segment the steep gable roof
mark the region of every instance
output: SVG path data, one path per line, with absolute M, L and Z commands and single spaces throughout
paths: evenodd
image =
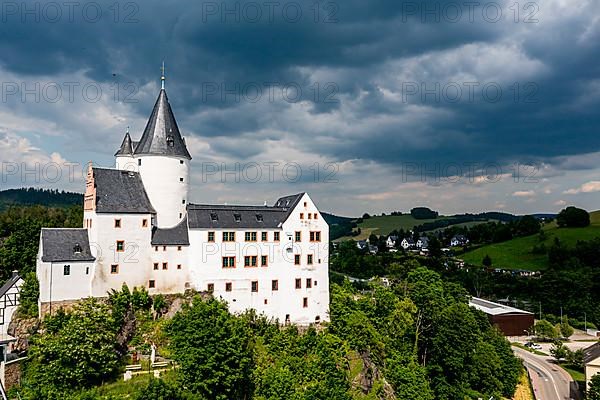
M 114 169 L 93 168 L 94 179 L 96 188 L 96 212 L 101 213 L 156 213 L 148 197 L 139 173 Z
M 83 228 L 42 228 L 41 234 L 42 254 L 42 262 L 72 261 L 94 261 L 95 259 L 91 253 L 88 234 L 87 230 Z
M 192 159 L 188 151 L 181 135 L 167 97 L 166 91 L 161 89 L 151 114 L 139 143 L 135 146 L 134 155 L 164 155 Z
M 133 147 L 131 139 L 129 132 L 127 132 L 119 149 L 114 155 L 116 156 L 123 155 L 133 155 Z

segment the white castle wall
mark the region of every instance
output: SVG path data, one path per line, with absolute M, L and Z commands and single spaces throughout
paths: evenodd
M 142 155 L 135 158 L 142 161 L 138 168 L 147 193 L 152 204 L 157 213 L 157 226 L 161 228 L 166 228 L 175 226 L 182 220 L 185 215 L 188 198 L 189 171 L 188 160 L 163 156 Z

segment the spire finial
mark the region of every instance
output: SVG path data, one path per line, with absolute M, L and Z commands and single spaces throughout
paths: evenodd
M 165 90 L 165 66 L 164 59 L 162 63 L 161 74 L 161 89 Z
M 127 134 L 129 134 L 129 126 L 127 126 L 126 133 Z

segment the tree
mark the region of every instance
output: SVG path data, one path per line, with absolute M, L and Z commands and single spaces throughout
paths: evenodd
M 550 350 L 551 355 L 558 361 L 559 361 L 566 358 L 569 350 L 562 342 L 558 341 L 556 341 L 552 346 Z
M 35 338 L 29 351 L 31 362 L 27 369 L 26 383 L 32 386 L 47 386 L 65 391 L 83 387 L 89 387 L 98 384 L 115 373 L 119 364 L 118 355 L 116 349 L 116 337 L 115 324 L 108 307 L 91 298 L 82 301 L 74 307 L 71 313 L 61 313 L 47 319 L 48 323 L 44 322 L 46 329 L 42 334 Z
M 24 275 L 24 282 L 20 290 L 18 314 L 24 317 L 38 317 L 38 311 L 39 285 L 35 272 L 30 272 Z
M 134 400 L 184 400 L 189 397 L 184 395 L 176 386 L 166 382 L 164 380 L 152 378 L 148 384 L 148 385 L 143 388 L 134 396 Z
M 226 304 L 215 299 L 210 299 L 205 302 L 198 296 L 193 299 L 191 305 L 184 306 L 164 328 L 171 339 L 170 348 L 174 358 L 180 366 L 180 375 L 182 383 L 194 393 L 204 398 L 219 400 L 248 398 L 251 392 L 252 344 L 251 331 L 245 322 L 229 313 Z
M 534 327 L 535 333 L 538 337 L 545 340 L 551 339 L 555 339 L 559 336 L 555 329 L 551 323 L 545 320 L 540 320 L 535 323 Z
M 563 323 L 562 321 L 558 326 L 560 333 L 563 338 L 568 338 L 573 335 L 574 331 L 574 329 L 569 325 L 568 320 L 565 316 Z
M 541 225 L 538 219 L 531 215 L 527 215 L 520 218 L 516 224 L 515 229 L 515 234 L 518 236 L 527 236 L 535 234 L 540 232 Z
M 583 349 L 580 348 L 575 351 L 568 350 L 567 353 L 566 357 L 566 361 L 577 368 L 583 369 L 584 367 L 584 353 Z
M 412 217 L 416 219 L 435 219 L 439 216 L 438 212 L 432 210 L 426 207 L 416 207 L 410 210 L 410 212 Z
M 486 267 L 488 268 L 492 266 L 492 260 L 491 258 L 487 253 L 482 260 L 482 264 Z
M 596 374 L 591 377 L 589 387 L 587 391 L 586 398 L 588 400 L 600 400 L 600 374 Z
M 557 219 L 557 223 L 559 227 L 585 227 L 590 225 L 590 218 L 589 213 L 585 210 L 575 207 L 571 206 L 564 209 L 558 214 Z

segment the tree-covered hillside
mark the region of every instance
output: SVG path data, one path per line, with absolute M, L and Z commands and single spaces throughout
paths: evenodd
M 21 188 L 19 189 L 10 189 L 0 191 L 0 211 L 3 211 L 12 206 L 37 205 L 41 205 L 51 207 L 69 207 L 75 205 L 83 205 L 83 195 L 79 193 L 68 192 L 49 189 Z

